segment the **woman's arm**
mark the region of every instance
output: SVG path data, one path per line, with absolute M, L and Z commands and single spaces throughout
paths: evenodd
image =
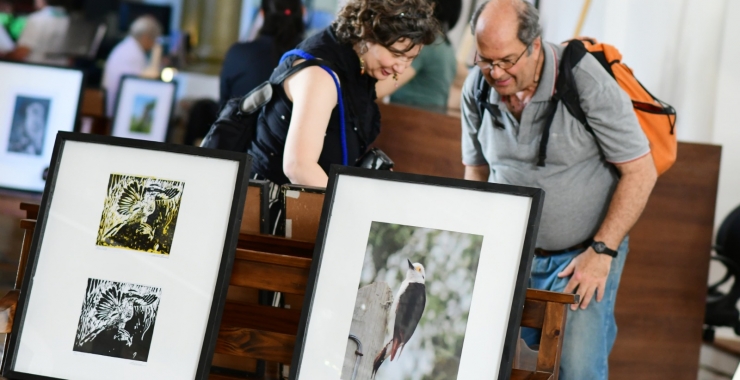
M 318 160 L 323 148 L 325 135 L 332 111 L 337 103 L 337 91 L 333 80 L 325 70 L 317 66 L 312 66 L 301 70 L 284 81 L 284 87 L 287 95 L 293 103 L 292 113 L 283 156 L 283 169 L 285 174 L 292 183 L 320 187 L 326 187 L 328 182 L 328 176 L 318 164 Z

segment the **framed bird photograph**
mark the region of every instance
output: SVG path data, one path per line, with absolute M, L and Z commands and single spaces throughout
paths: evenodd
M 544 194 L 540 189 L 335 166 L 331 170 L 290 373 L 290 379 L 422 380 L 429 379 L 509 379 Z
M 166 142 L 168 137 L 171 118 L 174 107 L 177 85 L 175 81 L 166 82 L 158 79 L 143 78 L 131 75 L 124 75 L 121 79 L 115 104 L 111 132 L 112 136 L 138 139 L 151 141 Z
M 247 154 L 112 137 L 65 132 L 57 134 L 46 187 L 43 194 L 5 359 L 2 376 L 13 379 L 207 379 L 229 282 L 247 190 L 251 159 Z

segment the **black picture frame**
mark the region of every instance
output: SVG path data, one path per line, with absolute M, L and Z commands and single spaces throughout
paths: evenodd
M 289 379 L 293 380 L 307 378 L 301 377 L 301 366 L 306 351 L 307 335 L 316 296 L 317 285 L 324 261 L 324 250 L 327 243 L 327 235 L 333 212 L 339 177 L 353 177 L 398 183 L 425 185 L 433 187 L 443 187 L 468 190 L 474 192 L 487 192 L 531 198 L 531 205 L 527 218 L 526 229 L 518 267 L 516 269 L 516 282 L 506 329 L 503 349 L 499 365 L 498 380 L 504 380 L 510 377 L 524 304 L 527 286 L 545 194 L 542 189 L 465 180 L 386 171 L 378 171 L 345 166 L 332 165 L 330 173 L 312 263 L 309 274 L 306 292 L 291 365 Z M 364 352 L 363 360 L 373 360 L 375 352 Z M 329 362 L 325 362 L 326 367 L 330 366 Z
M 166 142 L 170 141 L 172 132 L 172 118 L 177 100 L 178 82 L 174 79 L 168 82 L 162 80 L 158 78 L 147 78 L 131 74 L 125 74 L 120 78 L 117 89 L 111 123 L 111 136 L 118 137 L 126 137 L 124 136 L 116 136 L 116 126 L 118 123 L 118 119 L 120 117 L 120 110 L 121 96 L 124 88 L 124 84 L 128 81 L 136 81 L 154 83 L 164 86 L 172 86 L 172 100 L 168 108 L 166 128 L 163 140 L 151 140 L 149 141 Z
M 60 132 L 57 136 L 48 177 L 40 205 L 36 228 L 31 245 L 23 283 L 21 289 L 12 330 L 3 362 L 3 376 L 13 379 L 43 380 L 56 378 L 29 373 L 16 371 L 15 366 L 20 342 L 23 338 L 25 320 L 27 316 L 27 307 L 33 294 L 35 277 L 39 260 L 40 249 L 45 237 L 45 233 L 49 220 L 49 214 L 54 198 L 58 175 L 66 144 L 70 142 L 90 143 L 105 146 L 139 149 L 151 152 L 180 154 L 202 158 L 225 160 L 235 163 L 237 167 L 229 210 L 224 240 L 220 260 L 216 266 L 217 274 L 210 305 L 194 379 L 203 380 L 208 378 L 227 292 L 239 234 L 239 223 L 244 208 L 251 166 L 251 156 L 244 153 L 202 149 L 197 147 L 161 143 L 139 140 L 66 132 Z

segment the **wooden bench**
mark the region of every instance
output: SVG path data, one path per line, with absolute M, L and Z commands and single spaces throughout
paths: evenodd
M 293 296 L 301 301 L 304 296 L 313 254 L 314 243 L 263 235 L 240 234 L 230 285 L 214 356 L 211 379 L 220 380 L 258 376 L 271 379 L 278 378 L 275 363 L 291 363 L 300 316 L 300 301 L 288 308 L 275 308 L 257 304 L 254 294 L 256 289 L 269 290 Z M 521 326 L 543 329 L 543 335 L 535 367 L 531 369 L 513 369 L 511 379 L 556 379 L 568 304 L 577 302 L 577 296 L 529 289 L 527 293 Z M 12 291 L 0 300 L 0 319 L 0 333 L 11 333 L 13 316 L 18 295 L 17 291 Z M 20 225 L 25 231 L 25 240 L 32 240 L 36 222 L 32 219 L 24 219 Z M 38 206 L 23 204 L 28 216 L 38 215 Z M 271 365 L 266 370 L 260 369 L 257 360 L 262 360 Z M 25 245 L 21 255 L 28 257 L 30 245 Z

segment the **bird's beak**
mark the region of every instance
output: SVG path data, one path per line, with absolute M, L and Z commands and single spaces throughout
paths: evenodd
M 415 269 L 412 263 L 408 258 L 407 261 L 410 269 L 413 270 Z

